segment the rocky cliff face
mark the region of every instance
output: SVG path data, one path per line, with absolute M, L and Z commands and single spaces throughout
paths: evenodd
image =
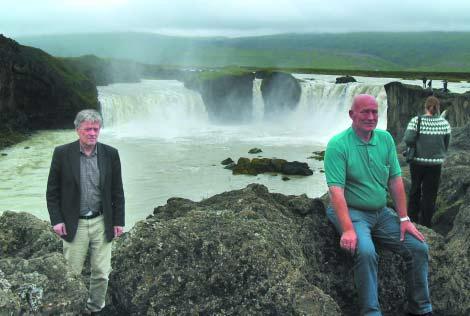
M 424 89 L 418 86 L 408 85 L 397 82 L 393 82 L 385 85 L 387 96 L 387 128 L 398 143 L 401 141 L 409 121 L 412 117 L 423 113 L 424 103 L 427 97 L 433 94 L 441 101 L 441 112 L 447 110 L 447 118 L 452 127 L 459 127 L 464 125 L 470 120 L 470 92 L 463 94 L 449 93 L 445 93 L 441 90 L 435 89 L 432 91 L 428 89 Z
M 249 73 L 233 75 L 217 74 L 212 75 L 210 74 L 188 76 L 185 80 L 185 86 L 191 89 L 198 91 L 201 95 L 209 115 L 210 120 L 214 122 L 246 122 L 251 120 L 253 108 L 253 86 L 254 74 Z
M 0 122 L 3 128 L 7 127 L 14 130 L 19 129 L 35 129 L 68 128 L 73 127 L 73 118 L 78 111 L 85 108 L 98 108 L 97 91 L 94 83 L 82 74 L 72 70 L 57 59 L 37 49 L 20 45 L 12 40 L 0 35 Z
M 261 87 L 262 96 L 264 101 L 264 114 L 267 118 L 279 116 L 286 111 L 290 111 L 295 109 L 299 102 L 301 94 L 301 88 L 297 79 L 290 74 L 281 72 L 272 72 L 264 75 Z

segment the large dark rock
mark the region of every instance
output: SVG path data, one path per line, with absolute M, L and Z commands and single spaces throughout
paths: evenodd
M 20 45 L 12 40 L 0 35 L 0 129 L 7 127 L 13 130 L 20 130 L 62 128 L 73 128 L 73 119 L 78 111 L 85 108 L 91 108 L 98 109 L 97 90 L 93 82 L 83 74 L 72 70 L 60 60 L 49 55 L 38 49 Z
M 0 283 L 8 284 L 8 290 L 3 293 L 0 289 L 0 302 L 5 301 L 9 302 L 4 306 L 0 305 L 0 314 L 4 315 L 8 312 L 13 312 L 14 315 L 19 315 L 23 313 L 35 313 L 39 315 L 56 315 L 69 313 L 72 315 L 79 315 L 84 308 L 87 297 L 87 290 L 80 276 L 73 273 L 67 266 L 64 257 L 59 253 L 51 253 L 28 260 L 19 258 L 0 259 L 0 269 L 3 275 L 0 274 Z
M 297 230 L 302 221 L 302 216 L 288 208 L 290 198 L 280 202 L 261 185 L 252 185 L 243 190 L 229 192 L 198 203 L 182 199 L 171 199 L 166 206 L 155 209 L 154 215 L 136 225 L 125 239 L 118 245 L 115 259 L 115 269 L 111 276 L 113 295 L 123 314 L 139 315 L 156 313 L 182 315 L 190 314 L 257 315 L 288 315 L 305 314 L 339 315 L 339 309 L 336 303 L 317 286 L 306 279 L 304 251 L 298 242 Z M 292 208 L 298 208 L 305 212 L 320 211 L 320 206 L 314 203 L 307 203 L 308 199 L 304 197 L 305 203 L 294 202 Z
M 351 76 L 347 75 L 346 76 L 338 77 L 337 76 L 335 84 L 341 84 L 353 82 L 357 82 L 355 78 Z
M 67 266 L 61 251 L 61 240 L 51 231 L 49 223 L 38 219 L 30 214 L 5 211 L 0 217 L 0 315 L 78 315 L 85 305 L 87 297 L 87 290 L 81 277 L 73 273 Z
M 387 94 L 387 129 L 392 135 L 397 142 L 401 142 L 409 120 L 413 117 L 424 112 L 424 104 L 427 97 L 433 95 L 439 99 L 441 104 L 441 111 L 447 110 L 447 118 L 452 127 L 460 127 L 465 125 L 470 119 L 470 91 L 464 94 L 450 93 L 446 93 L 441 90 L 436 90 L 432 91 L 428 89 L 424 89 L 419 86 L 409 85 L 398 82 L 392 82 L 385 85 L 385 89 Z
M 38 257 L 53 252 L 62 252 L 62 244 L 59 238 L 51 231 L 50 224 L 44 221 L 39 220 L 34 216 L 25 212 L 17 212 L 5 211 L 0 217 L 0 258 L 11 257 L 19 257 L 25 259 Z
M 214 122 L 230 123 L 237 122 L 247 122 L 252 119 L 253 103 L 253 85 L 254 73 L 230 74 L 219 74 L 215 72 L 213 74 L 209 73 L 196 73 L 185 78 L 185 87 L 196 90 L 200 93 L 207 110 L 210 120 Z
M 294 161 L 292 162 L 288 162 L 283 165 L 281 171 L 283 174 L 290 175 L 301 175 L 308 176 L 313 174 L 313 172 L 309 167 L 307 163 L 303 162 Z
M 440 255 L 440 264 L 433 270 L 434 274 L 432 275 L 433 285 L 433 298 L 445 307 L 445 312 L 443 315 L 470 315 L 470 246 L 469 242 L 470 238 L 470 195 L 468 189 L 463 201 L 455 218 L 453 228 L 449 233 L 445 249 Z
M 301 94 L 301 87 L 297 79 L 290 74 L 281 72 L 270 72 L 272 73 L 265 74 L 261 84 L 261 90 L 264 103 L 264 114 L 266 118 L 276 117 L 287 111 L 290 111 L 296 108 L 299 102 Z
M 308 176 L 313 174 L 313 172 L 310 168 L 307 163 L 295 161 L 289 162 L 283 159 L 272 158 L 254 158 L 250 160 L 249 158 L 241 157 L 233 167 L 232 172 L 234 175 L 241 174 L 257 175 L 261 173 L 271 172 L 278 173 L 282 173 L 288 175 L 299 175 Z
M 289 196 L 271 193 L 262 185 L 252 184 L 244 189 L 223 193 L 199 202 L 176 198 L 170 199 L 166 205 L 156 208 L 153 215 L 138 223 L 117 245 L 114 259 L 114 270 L 111 275 L 112 299 L 122 314 L 138 315 L 159 313 L 164 314 L 305 315 L 357 315 L 358 305 L 352 279 L 352 259 L 339 249 L 339 236 L 327 219 L 322 201 L 301 196 Z M 430 286 L 436 315 L 465 315 L 468 310 L 468 252 L 453 252 L 445 243 L 443 237 L 429 229 L 421 227 L 430 246 Z M 399 256 L 379 248 L 379 292 L 384 315 L 399 315 L 403 312 L 405 299 L 404 264 Z M 468 238 L 468 227 L 455 228 L 455 245 Z M 459 261 L 456 271 L 442 266 L 460 259 L 465 254 L 467 259 Z M 447 275 L 451 281 L 442 290 L 442 283 Z

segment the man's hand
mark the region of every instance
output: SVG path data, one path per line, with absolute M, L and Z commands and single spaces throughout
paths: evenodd
M 404 241 L 405 237 L 405 233 L 409 232 L 408 233 L 415 237 L 422 242 L 424 242 L 425 239 L 422 233 L 418 231 L 418 230 L 411 221 L 408 220 L 400 223 L 400 241 Z
M 343 232 L 341 236 L 340 243 L 340 247 L 345 250 L 351 253 L 352 254 L 354 254 L 356 249 L 357 243 L 357 237 L 356 233 L 354 229 L 350 230 L 348 230 Z
M 124 230 L 125 229 L 121 226 L 114 226 L 114 237 L 116 238 L 122 235 Z
M 64 223 L 60 223 L 53 226 L 54 233 L 55 232 L 59 237 L 67 235 L 66 228 Z

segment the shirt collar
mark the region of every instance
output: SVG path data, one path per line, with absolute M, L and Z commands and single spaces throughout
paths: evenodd
M 97 146 L 98 148 L 97 144 L 96 144 L 90 156 L 87 157 L 93 157 L 97 155 Z M 80 147 L 80 152 L 81 154 L 86 156 L 85 152 L 81 144 Z
M 366 145 L 376 146 L 378 141 L 377 138 L 377 136 L 374 129 L 372 132 L 372 134 L 370 140 L 367 142 L 366 142 L 357 136 L 357 135 L 352 127 L 349 128 L 351 134 L 353 135 L 353 138 L 357 146 L 368 146 Z

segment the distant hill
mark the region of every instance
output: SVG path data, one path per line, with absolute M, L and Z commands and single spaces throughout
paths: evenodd
M 167 65 L 212 67 L 237 66 L 301 68 L 366 70 L 470 72 L 470 32 L 418 32 L 414 33 L 362 33 L 322 34 L 288 34 L 240 38 L 208 37 L 203 38 L 166 36 L 149 33 L 103 33 L 35 36 L 31 37 L 17 37 L 16 40 L 23 44 L 40 48 L 53 55 L 63 57 L 73 57 L 91 54 L 106 58 L 130 59 L 142 63 Z

